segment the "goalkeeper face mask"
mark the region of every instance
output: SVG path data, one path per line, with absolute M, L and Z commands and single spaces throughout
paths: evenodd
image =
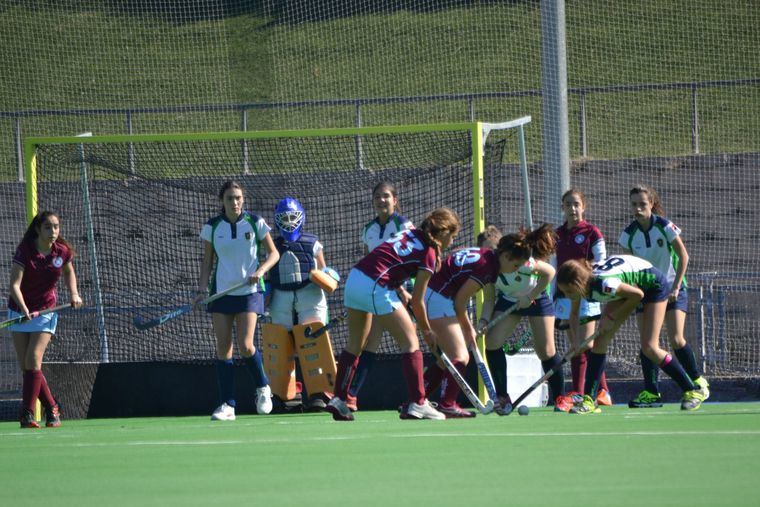
M 274 218 L 276 226 L 280 234 L 288 241 L 296 241 L 300 238 L 306 215 L 300 203 L 295 198 L 286 197 L 276 205 Z

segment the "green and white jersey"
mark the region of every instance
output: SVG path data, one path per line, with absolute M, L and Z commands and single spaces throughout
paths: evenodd
M 362 241 L 367 247 L 369 253 L 385 241 L 395 237 L 404 230 L 409 230 L 414 228 L 413 223 L 403 216 L 394 212 L 389 218 L 385 225 L 381 225 L 377 217 L 364 226 L 362 232 Z
M 593 265 L 593 278 L 590 289 L 590 295 L 586 299 L 591 301 L 606 302 L 621 299 L 617 294 L 617 290 L 622 283 L 640 288 L 645 293 L 651 290 L 657 290 L 661 289 L 662 274 L 657 271 L 650 262 L 632 255 L 615 255 L 607 258 L 604 262 Z
M 633 221 L 620 235 L 619 244 L 637 256 L 650 262 L 664 274 L 671 287 L 674 280 L 680 259 L 671 243 L 681 234 L 681 229 L 665 218 L 652 214 L 648 229 L 644 230 L 637 221 Z M 683 287 L 687 287 L 685 278 L 682 283 Z
M 536 272 L 536 268 L 537 262 L 531 257 L 527 262 L 511 273 L 500 273 L 497 278 L 494 284 L 498 294 L 508 301 L 515 302 L 522 298 L 527 296 L 535 289 L 539 282 L 540 277 Z M 549 294 L 550 286 L 547 286 L 546 294 Z
M 209 289 L 211 294 L 223 291 L 232 286 L 238 284 L 254 273 L 259 266 L 259 250 L 261 242 L 271 229 L 261 217 L 244 211 L 235 223 L 231 223 L 224 215 L 219 215 L 211 219 L 204 225 L 200 234 L 201 239 L 211 243 L 215 254 L 215 261 L 209 283 Z M 229 295 L 240 296 L 262 291 L 261 287 L 250 285 L 234 291 Z

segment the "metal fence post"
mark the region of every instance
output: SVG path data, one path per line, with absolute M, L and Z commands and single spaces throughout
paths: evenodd
M 698 108 L 698 84 L 693 82 L 691 87 L 692 109 L 692 149 L 694 154 L 700 154 L 699 139 L 699 131 Z
M 588 157 L 587 123 L 586 112 L 586 91 L 581 91 L 579 95 L 579 141 L 581 152 L 581 157 Z
M 14 131 L 17 163 L 18 179 L 19 182 L 24 182 L 24 166 L 23 151 L 21 137 L 21 120 L 20 116 L 15 116 L 14 121 Z
M 242 160 L 242 165 L 243 173 L 247 175 L 250 174 L 249 157 L 247 141 L 245 139 L 241 140 Z M 241 131 L 246 132 L 248 129 L 248 116 L 247 109 L 243 108 L 241 110 Z

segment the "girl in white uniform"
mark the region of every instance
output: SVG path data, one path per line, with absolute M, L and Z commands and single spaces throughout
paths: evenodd
M 209 295 L 223 291 L 248 278 L 249 284 L 209 304 L 207 310 L 211 315 L 216 338 L 217 360 L 217 372 L 221 402 L 212 415 L 212 420 L 234 420 L 236 403 L 234 381 L 232 331 L 236 325 L 238 346 L 256 385 L 256 409 L 259 414 L 268 414 L 272 410 L 271 393 L 268 379 L 264 371 L 261 355 L 254 346 L 253 339 L 258 314 L 264 311 L 262 291 L 264 274 L 278 261 L 279 256 L 269 232 L 270 228 L 262 218 L 244 211 L 244 192 L 242 186 L 234 181 L 227 181 L 219 190 L 219 198 L 222 203 L 222 213 L 207 222 L 203 227 L 200 235 L 204 245 L 204 253 L 200 271 L 198 295 L 195 300 L 196 304 Z M 262 246 L 267 253 L 267 259 L 259 265 L 259 250 Z

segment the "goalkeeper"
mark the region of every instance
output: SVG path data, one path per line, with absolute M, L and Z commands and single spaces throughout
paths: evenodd
M 310 326 L 316 329 L 327 323 L 327 302 L 324 288 L 331 292 L 337 287 L 337 274 L 326 266 L 322 244 L 314 234 L 304 232 L 306 213 L 298 200 L 287 196 L 276 205 L 274 214 L 276 228 L 279 234 L 274 243 L 280 255 L 279 261 L 272 269 L 269 275 L 271 294 L 269 305 L 271 324 L 265 324 L 262 329 L 263 342 L 265 351 L 264 363 L 271 382 L 274 394 L 284 402 L 292 399 L 296 396 L 294 356 L 298 356 L 304 380 L 309 396 L 306 406 L 307 410 L 318 411 L 324 409 L 332 394 L 332 385 L 336 371 L 334 359 L 328 333 L 322 333 L 316 338 L 306 338 L 305 331 Z

